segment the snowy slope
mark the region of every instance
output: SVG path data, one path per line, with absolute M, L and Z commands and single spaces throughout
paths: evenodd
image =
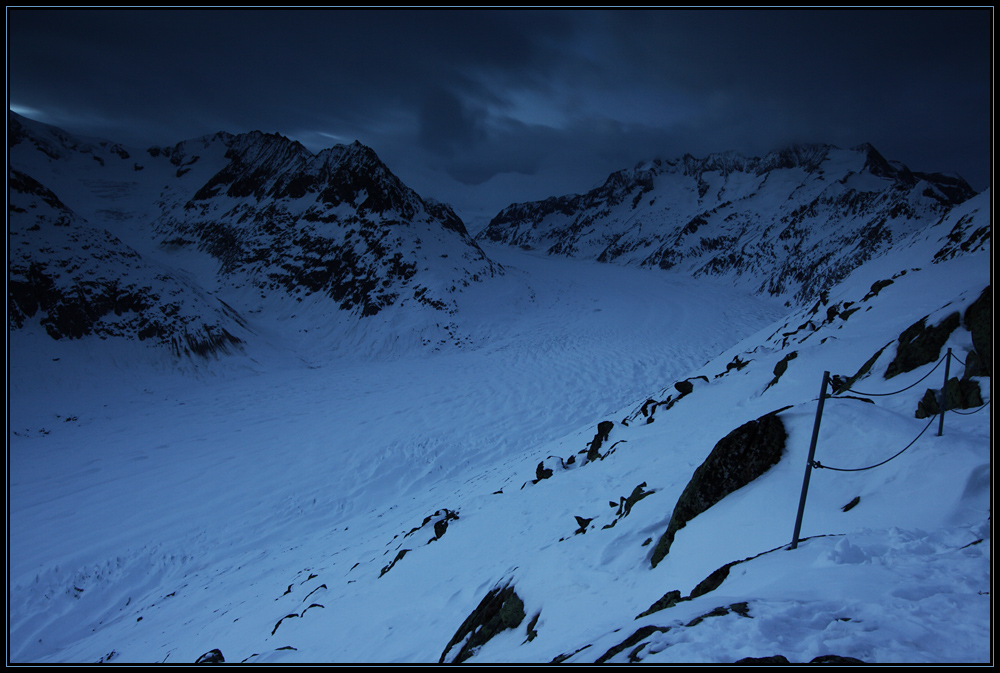
M 885 159 L 870 144 L 847 150 L 825 145 L 807 145 L 774 152 L 759 158 L 732 153 L 714 154 L 700 160 L 688 155 L 674 161 L 655 160 L 612 174 L 603 185 L 585 194 L 511 205 L 499 213 L 476 238 L 568 256 L 661 269 L 675 269 L 697 276 L 708 275 L 725 277 L 751 290 L 804 302 L 843 279 L 854 269 L 908 237 L 937 223 L 949 210 L 975 193 L 961 178 L 937 174 L 922 174 Z
M 875 464 L 895 454 L 929 425 L 914 414 L 927 388 L 941 387 L 943 371 L 934 364 L 949 346 L 965 364 L 984 348 L 963 319 L 990 283 L 990 196 L 987 192 L 872 258 L 790 314 L 778 300 L 753 296 L 716 279 L 486 248 L 506 268 L 505 285 L 475 285 L 456 299 L 455 321 L 476 339 L 438 341 L 433 349 L 399 351 L 394 358 L 360 362 L 353 351 L 309 349 L 310 367 L 279 359 L 239 376 L 197 380 L 169 371 L 94 370 L 85 395 L 70 385 L 34 395 L 17 357 L 10 372 L 27 393 L 10 398 L 10 660 L 16 662 L 191 662 L 217 648 L 228 662 L 570 662 L 723 663 L 778 655 L 797 663 L 832 654 L 878 664 L 991 662 L 991 406 L 947 414 L 943 437 L 927 430 L 907 451 L 879 468 L 853 473 L 814 470 L 798 549 L 784 550 L 790 542 L 823 371 L 851 378 L 872 361 L 851 392 L 826 400 L 816 459 L 829 466 L 851 468 Z M 689 521 L 654 568 L 650 559 L 692 474 L 731 430 L 776 411 L 788 436 L 779 461 L 760 476 Z M 937 326 L 955 312 L 961 316 L 932 361 L 886 379 L 904 333 L 916 323 Z M 69 382 L 96 343 L 58 342 L 66 361 L 46 362 L 45 377 Z M 953 363 L 950 374 L 975 383 L 984 402 L 991 401 L 991 378 Z M 683 601 L 640 617 L 674 590 Z M 469 638 L 507 625 L 483 645 Z

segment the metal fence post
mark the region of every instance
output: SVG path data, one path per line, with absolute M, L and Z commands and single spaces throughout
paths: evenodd
M 950 364 L 952 349 L 949 348 L 946 355 L 944 379 L 944 384 L 941 391 L 939 426 L 937 436 L 942 436 L 943 432 L 943 426 L 945 413 L 947 406 L 947 388 L 950 370 Z
M 824 371 L 811 440 L 803 482 L 794 529 L 792 542 L 789 549 L 796 549 L 798 544 L 812 466 L 818 439 L 820 425 L 826 394 L 826 390 L 830 375 L 829 371 Z

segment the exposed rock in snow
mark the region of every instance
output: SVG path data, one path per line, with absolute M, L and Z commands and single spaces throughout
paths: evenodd
M 222 653 L 219 649 L 213 649 L 200 656 L 195 662 L 197 664 L 203 664 L 226 663 Z
M 524 604 L 509 582 L 502 586 L 497 586 L 486 595 L 477 607 L 462 624 L 444 650 L 438 663 L 461 663 L 474 655 L 476 651 L 497 634 L 504 630 L 517 628 L 525 617 Z M 449 652 L 458 644 L 462 644 L 457 653 L 449 657 Z
M 777 411 L 738 427 L 717 443 L 709 455 L 696 471 L 682 493 L 675 506 L 667 528 L 654 549 L 650 560 L 653 568 L 668 554 L 676 533 L 692 519 L 705 511 L 727 495 L 745 486 L 768 470 L 780 460 L 786 440 L 786 433 Z
M 991 286 L 987 286 L 976 301 L 971 304 L 967 309 L 964 316 L 964 324 L 971 333 L 972 341 L 982 365 L 985 376 L 991 376 L 992 370 L 992 295 Z
M 903 373 L 908 372 L 920 366 L 935 362 L 941 357 L 941 350 L 951 333 L 959 327 L 961 321 L 959 313 L 952 313 L 935 326 L 927 326 L 924 318 L 915 323 L 900 334 L 895 357 L 886 370 L 884 378 L 888 379 Z

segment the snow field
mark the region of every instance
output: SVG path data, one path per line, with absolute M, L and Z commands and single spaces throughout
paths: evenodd
M 14 586 L 34 587 L 34 574 L 53 578 L 39 593 L 69 595 L 72 607 L 85 599 L 70 584 L 122 555 L 126 566 L 150 563 L 151 549 L 186 560 L 184 573 L 208 573 L 238 550 L 294 544 L 298 538 L 401 504 L 398 497 L 434 498 L 425 506 L 410 505 L 403 526 L 449 504 L 449 498 L 501 487 L 510 479 L 476 474 L 589 422 L 595 410 L 607 411 L 712 354 L 710 348 L 732 334 L 731 313 L 762 323 L 776 314 L 766 301 L 747 309 L 744 299 L 670 280 L 658 284 L 640 272 L 590 265 L 568 289 L 557 284 L 558 271 L 545 271 L 548 260 L 528 260 L 535 299 L 519 317 L 502 304 L 470 310 L 475 330 L 489 329 L 498 336 L 481 349 L 369 361 L 343 356 L 312 366 L 191 381 L 164 374 L 144 381 L 130 380 L 127 357 L 116 361 L 99 352 L 46 362 L 43 353 L 33 358 L 51 375 L 39 394 L 29 372 L 12 371 L 12 390 L 26 392 L 12 412 L 25 428 L 13 422 L 11 495 L 12 575 Z M 29 593 L 31 600 L 12 602 L 16 643 L 29 641 L 21 622 L 35 625 L 25 656 L 32 657 L 65 644 L 47 631 L 45 598 Z M 725 321 L 703 343 L 692 336 L 703 328 L 682 310 L 692 292 L 707 293 L 711 305 L 723 305 Z M 665 308 L 657 313 L 622 299 L 640 291 L 658 295 Z M 67 391 L 57 373 L 61 363 L 71 366 Z M 109 574 L 104 583 L 127 582 L 128 570 Z M 72 619 L 94 626 L 104 614 L 82 619 L 74 606 Z M 614 285 L 617 275 L 628 280 L 624 288 Z
M 579 650 L 568 662 L 591 662 L 645 624 L 671 628 L 648 638 L 636 656 L 647 662 L 731 662 L 742 657 L 781 654 L 798 663 L 830 652 L 874 663 L 977 662 L 990 659 L 989 411 L 965 417 L 948 414 L 944 438 L 927 434 L 902 457 L 874 471 L 845 474 L 814 470 L 799 549 L 766 553 L 790 542 L 822 370 L 850 376 L 891 337 L 956 297 L 971 303 L 982 279 L 943 265 L 901 277 L 850 319 L 798 334 L 782 351 L 770 340 L 787 309 L 708 281 L 489 248 L 488 254 L 505 266 L 506 295 L 468 294 L 453 319 L 466 344 L 392 350 L 359 332 L 353 344 L 324 352 L 320 335 L 282 342 L 281 332 L 266 326 L 272 348 L 305 355 L 180 375 L 160 363 L 131 378 L 142 351 L 112 358 L 96 349 L 53 361 L 40 352 L 11 371 L 10 503 L 11 661 L 47 662 L 192 661 L 219 647 L 229 662 L 436 662 L 455 630 L 489 590 L 510 580 L 524 602 L 525 622 L 487 642 L 471 662 L 544 662 Z M 684 486 L 718 440 L 740 424 L 791 404 L 780 414 L 790 437 L 780 463 L 687 524 L 662 564 L 651 570 L 648 559 Z M 820 462 L 850 467 L 879 461 L 903 447 L 926 423 L 912 415 L 924 388 L 939 386 L 938 372 L 905 394 L 876 401 L 827 400 L 817 453 Z M 576 466 L 533 484 L 536 465 L 550 456 L 581 459 L 601 420 L 614 421 L 604 460 Z M 716 591 L 637 620 L 636 616 L 672 588 L 686 595 L 715 568 L 762 553 L 736 567 Z M 651 396 L 677 395 L 671 383 L 697 375 L 709 378 L 650 424 L 620 422 Z M 917 381 L 932 365 L 883 381 L 891 347 L 857 388 L 886 393 Z M 620 519 L 611 505 L 643 482 L 651 493 Z M 440 538 L 422 521 L 444 507 L 459 513 Z M 774 366 L 789 350 L 799 350 L 778 385 L 766 390 Z M 750 618 L 731 612 L 689 626 L 698 616 L 745 600 Z M 871 281 L 849 280 L 835 301 L 861 299 Z M 737 353 L 750 365 L 716 378 Z M 967 349 L 968 334 L 959 329 L 948 345 Z M 538 614 L 536 639 L 526 643 L 526 623 Z M 576 534 L 576 516 L 592 519 L 585 534 Z M 849 513 L 840 509 L 856 495 L 862 499 Z M 609 661 L 626 662 L 632 646 Z M 879 273 L 901 269 L 891 259 Z

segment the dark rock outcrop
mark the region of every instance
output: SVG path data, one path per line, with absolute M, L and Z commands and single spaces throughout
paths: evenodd
M 739 371 L 746 367 L 751 362 L 750 360 L 744 361 L 738 356 L 734 356 L 733 360 L 726 365 L 726 371 L 715 375 L 715 378 L 719 378 L 729 373 L 734 370 Z
M 588 449 L 587 457 L 588 461 L 594 461 L 601 458 L 600 449 L 603 443 L 608 441 L 610 433 L 614 426 L 614 423 L 610 421 L 601 421 L 598 425 L 597 432 Z
M 511 584 L 507 583 L 502 587 L 496 587 L 485 596 L 475 610 L 466 618 L 444 650 L 438 663 L 461 663 L 473 656 L 479 648 L 501 631 L 517 628 L 525 618 L 524 605 Z M 450 658 L 448 656 L 451 649 L 464 642 L 456 654 Z
M 442 508 L 425 517 L 420 525 L 413 528 L 402 537 L 407 538 L 421 530 L 433 522 L 434 536 L 428 540 L 428 544 L 439 539 L 444 535 L 448 528 L 448 522 L 459 519 L 459 515 L 458 511 L 453 511 L 446 508 Z
M 896 357 L 886 368 L 885 379 L 889 379 L 897 375 L 911 371 L 921 366 L 935 362 L 941 356 L 941 350 L 950 335 L 961 323 L 961 316 L 957 312 L 949 315 L 936 326 L 926 326 L 926 317 L 911 325 L 899 335 Z
M 623 641 L 612 647 L 594 661 L 598 664 L 604 663 L 621 652 L 636 645 L 642 641 L 657 633 L 665 633 L 670 631 L 670 627 L 662 627 L 653 625 L 649 625 L 640 628 Z
M 822 664 L 845 665 L 863 665 L 867 662 L 851 657 L 847 657 L 839 655 L 828 654 L 816 657 L 809 662 L 811 664 Z
M 397 562 L 403 559 L 406 554 L 413 550 L 407 549 L 400 549 L 397 553 L 393 560 L 389 564 L 385 566 L 381 569 L 379 577 L 383 576 L 393 568 Z
M 839 394 L 847 391 L 860 379 L 868 373 L 885 350 L 892 343 L 889 342 L 875 353 L 872 357 L 870 357 L 854 375 L 846 379 L 839 376 L 832 377 L 831 382 L 831 389 L 834 395 Z
M 594 662 L 597 663 L 604 663 L 623 651 L 631 647 L 635 648 L 628 655 L 629 663 L 635 663 L 641 661 L 641 651 L 648 645 L 642 642 L 659 633 L 668 633 L 672 627 L 663 627 L 652 625 L 648 625 L 638 629 L 622 642 L 612 647 Z M 746 618 L 752 618 L 749 613 L 749 605 L 745 601 L 727 606 L 719 606 L 709 612 L 696 617 L 682 627 L 691 628 L 696 626 L 709 617 L 721 617 L 733 613 Z M 668 607 L 672 606 L 676 601 L 672 601 Z M 655 611 L 651 609 L 644 614 Z M 668 594 L 664 599 L 672 595 Z
M 645 491 L 646 482 L 643 482 L 634 488 L 628 497 L 620 496 L 618 504 L 613 501 L 609 501 L 610 507 L 617 507 L 616 518 L 610 523 L 602 527 L 602 529 L 608 529 L 614 527 L 620 519 L 629 515 L 634 505 L 641 500 L 655 493 L 655 491 Z
M 788 665 L 791 663 L 787 658 L 782 655 L 771 655 L 773 656 L 757 657 L 746 657 L 736 661 L 735 664 L 748 665 L 756 665 L 760 666 L 765 665 Z
M 777 412 L 773 412 L 758 419 L 742 425 L 717 443 L 708 457 L 697 469 L 676 504 L 666 531 L 662 536 L 652 554 L 651 561 L 653 568 L 667 555 L 676 533 L 692 519 L 718 502 L 730 493 L 750 483 L 779 461 L 784 448 L 787 435 Z
M 778 382 L 787 369 L 789 362 L 797 357 L 797 351 L 792 351 L 780 360 L 775 366 L 773 371 L 774 377 L 768 384 L 765 389 L 765 390 L 778 383 Z
M 544 461 L 541 461 L 536 468 L 536 478 L 533 483 L 536 483 L 539 481 L 550 478 L 553 474 L 553 470 L 548 468 L 544 468 Z
M 681 592 L 678 589 L 669 591 L 651 605 L 648 609 L 636 616 L 637 619 L 662 610 L 672 607 L 682 600 Z
M 984 403 L 979 385 L 975 380 L 954 378 L 949 379 L 945 391 L 947 409 L 969 409 L 981 407 Z M 939 414 L 941 410 L 939 401 L 940 389 L 927 389 L 924 396 L 919 403 L 914 416 L 919 419 L 926 418 Z
M 677 396 L 669 395 L 664 399 L 658 400 L 650 398 L 645 401 L 639 409 L 623 419 L 622 424 L 626 426 L 639 419 L 640 414 L 645 420 L 646 424 L 651 424 L 654 420 L 654 414 L 661 409 L 665 411 L 669 410 L 678 402 L 695 391 L 695 381 L 709 382 L 708 377 L 703 375 L 675 382 L 672 387 L 677 392 Z
M 636 486 L 628 497 L 621 500 L 618 512 L 619 517 L 627 516 L 631 511 L 632 507 L 639 501 L 652 494 L 656 491 L 645 491 L 646 482 L 643 482 Z
M 964 325 L 972 334 L 972 341 L 983 367 L 985 376 L 991 376 L 992 368 L 992 293 L 991 286 L 987 286 L 974 303 L 967 308 L 964 317 Z
M 727 606 L 719 606 L 708 612 L 698 616 L 693 619 L 685 625 L 688 628 L 696 626 L 702 622 L 707 618 L 712 617 L 719 617 L 734 613 L 746 618 L 752 618 L 749 614 L 749 607 L 747 602 L 741 602 Z
M 783 654 L 763 657 L 746 657 L 735 662 L 735 664 L 752 665 L 790 665 L 792 664 Z M 865 662 L 855 658 L 836 655 L 821 655 L 807 663 L 812 664 L 855 665 L 864 665 Z
M 202 655 L 196 660 L 195 664 L 216 663 L 224 663 L 225 661 L 223 655 L 219 649 L 214 649 Z

